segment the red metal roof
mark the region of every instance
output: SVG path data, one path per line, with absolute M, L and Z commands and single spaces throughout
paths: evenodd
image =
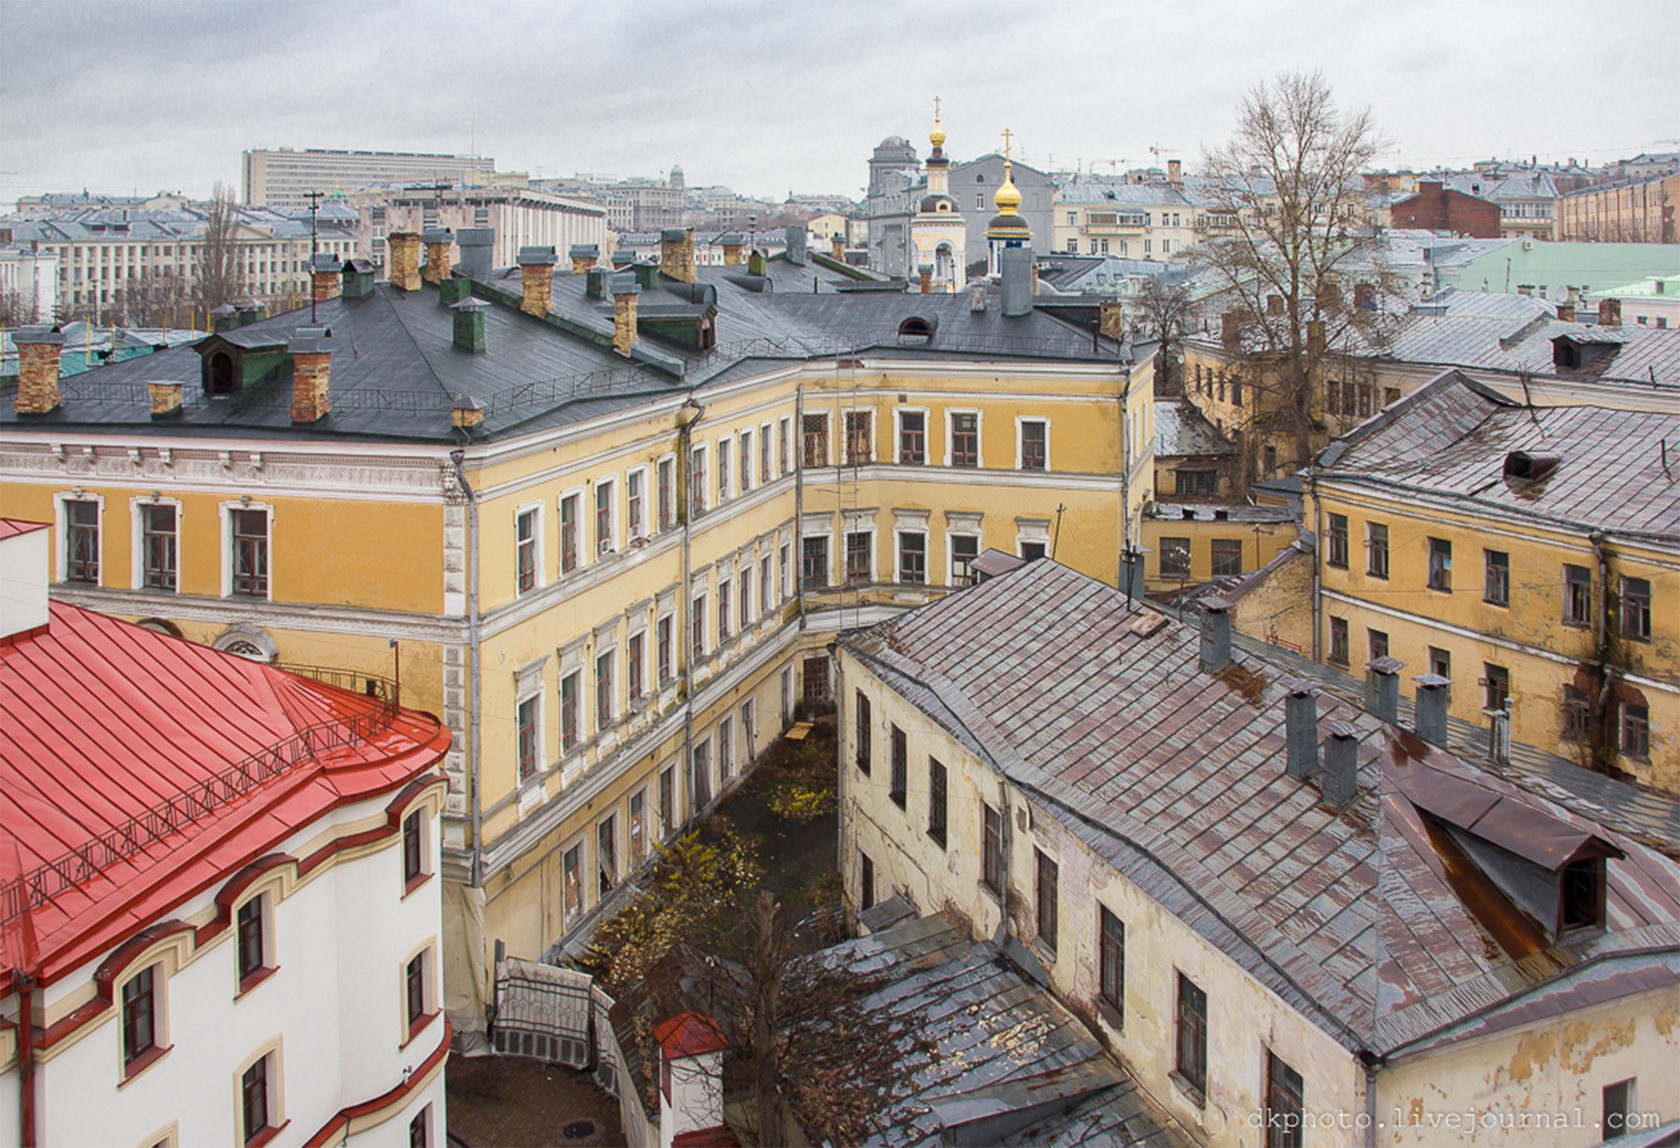
M 686 1010 L 653 1027 L 653 1036 L 661 1046 L 667 1059 L 702 1055 L 707 1053 L 726 1050 L 727 1044 L 715 1022 L 710 1018 L 690 1010 Z
M 740 1148 L 740 1142 L 733 1131 L 725 1126 L 716 1126 L 711 1128 L 690 1131 L 678 1134 L 673 1139 L 671 1148 Z
M 47 528 L 48 524 L 5 518 L 0 518 L 0 540 Z
M 278 845 L 294 832 L 337 806 L 395 791 L 433 766 L 447 749 L 449 734 L 431 715 L 387 706 L 383 701 L 155 632 L 79 607 L 53 601 L 48 628 L 0 647 L 0 993 L 19 964 L 35 964 L 45 984 L 110 947 Z

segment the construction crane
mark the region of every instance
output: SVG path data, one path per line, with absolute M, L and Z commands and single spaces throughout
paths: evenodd
M 1121 157 L 1117 159 L 1109 159 L 1101 162 L 1106 162 L 1110 164 L 1111 168 L 1111 175 L 1116 174 L 1118 170 L 1118 166 L 1127 162 L 1126 157 Z
M 1148 149 L 1154 158 L 1157 167 L 1160 162 L 1161 153 L 1177 153 L 1180 149 L 1168 147 L 1164 148 L 1157 144 L 1155 144 Z

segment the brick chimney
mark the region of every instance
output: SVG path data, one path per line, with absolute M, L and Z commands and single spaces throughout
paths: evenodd
M 405 291 L 417 291 L 421 284 L 419 260 L 421 236 L 414 232 L 394 232 L 387 235 L 386 240 L 388 262 L 387 271 L 389 281 L 393 286 Z
M 628 356 L 638 337 L 637 323 L 638 296 L 641 289 L 632 273 L 617 273 L 612 276 L 610 285 L 614 306 L 614 317 L 613 350 L 622 355 Z
M 1167 171 L 1169 184 L 1176 186 L 1182 185 L 1182 161 L 1175 159 L 1169 159 Z
M 1281 295 L 1273 293 L 1266 296 L 1266 312 L 1268 316 L 1280 316 L 1284 314 L 1284 301 Z
M 183 384 L 177 381 L 165 380 L 156 380 L 147 383 L 151 404 L 151 418 L 155 421 L 164 421 L 179 418 L 182 412 Z
M 1559 302 L 1556 308 L 1558 321 L 1572 323 L 1576 321 L 1576 309 L 1573 304 L 1564 302 Z
M 1102 299 L 1099 304 L 1098 328 L 1100 335 L 1118 340 L 1123 337 L 1123 312 L 1121 304 L 1118 299 Z
M 14 400 L 14 412 L 20 415 L 44 415 L 58 408 L 61 402 L 59 383 L 60 358 L 64 337 L 57 327 L 42 327 L 16 329 L 11 336 L 19 354 L 19 378 Z
M 317 422 L 330 413 L 330 361 L 332 349 L 332 335 L 329 328 L 319 327 L 312 328 L 302 327 L 295 331 L 288 345 L 293 371 L 293 399 L 290 414 L 293 424 L 309 424 Z
M 426 262 L 421 272 L 424 281 L 437 286 L 452 275 L 451 251 L 453 244 L 453 234 L 448 228 L 431 228 L 423 232 L 422 238 L 426 252 Z
M 311 289 L 312 301 L 316 303 L 324 302 L 338 296 L 341 291 L 343 275 L 343 267 L 337 255 L 329 254 L 316 254 L 311 261 Z
M 575 244 L 570 246 L 569 253 L 572 274 L 583 274 L 596 265 L 599 258 L 599 246 L 595 244 Z
M 846 242 L 843 235 L 838 234 L 831 236 L 831 256 L 835 261 L 844 262 Z
M 484 413 L 481 404 L 471 397 L 463 396 L 455 401 L 452 414 L 452 426 L 458 429 L 470 431 L 483 425 Z
M 1235 311 L 1226 311 L 1221 318 L 1221 343 L 1224 348 L 1229 350 L 1238 348 L 1241 340 L 1241 315 Z
M 695 261 L 693 228 L 671 228 L 661 231 L 660 273 L 682 282 L 695 283 L 697 279 Z
M 921 294 L 930 294 L 932 290 L 933 267 L 929 264 L 920 264 L 918 268 L 919 290 Z
M 553 270 L 559 259 L 553 246 L 522 246 L 519 250 L 516 261 L 520 269 L 522 286 L 521 312 L 540 317 L 548 314 L 553 288 Z
M 1605 298 L 1600 300 L 1598 305 L 1599 327 L 1618 328 L 1622 326 L 1621 303 L 1619 299 L 1613 298 Z
M 730 232 L 721 236 L 719 242 L 723 249 L 723 263 L 727 266 L 737 266 L 743 263 L 742 255 L 744 240 L 740 233 Z

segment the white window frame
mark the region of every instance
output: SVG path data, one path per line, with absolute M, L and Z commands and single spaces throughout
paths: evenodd
M 661 455 L 654 460 L 650 472 L 652 482 L 649 492 L 650 510 L 648 535 L 660 533 L 677 527 L 683 504 L 682 500 L 687 497 L 687 492 L 677 484 L 680 475 L 677 469 L 677 455 L 672 452 Z M 671 468 L 672 513 L 669 525 L 661 518 L 658 497 L 659 468 L 668 462 Z
M 835 579 L 836 561 L 843 561 L 843 554 L 837 558 L 836 535 L 832 519 L 828 514 L 806 515 L 802 520 L 798 539 L 793 549 L 793 566 L 792 575 L 796 587 L 803 587 L 803 543 L 806 539 L 820 537 L 826 539 L 827 577 L 824 589 L 833 590 L 842 584 Z
M 735 762 L 736 740 L 734 734 L 734 720 L 732 714 L 727 714 L 718 721 L 714 738 L 715 755 L 720 788 L 735 776 Z
M 774 556 L 767 552 L 758 557 L 758 613 L 761 621 L 772 613 L 774 606 L 772 591 L 774 575 Z
M 718 505 L 731 500 L 736 495 L 736 488 L 730 477 L 730 469 L 734 459 L 735 440 L 733 435 L 720 436 L 716 443 L 716 461 L 714 467 L 716 483 L 716 500 Z
M 1017 557 L 1024 557 L 1023 544 L 1030 543 L 1042 545 L 1044 549 L 1044 557 L 1050 558 L 1052 550 L 1052 540 L 1050 534 L 1050 520 L 1045 520 L 1017 518 L 1015 546 Z
M 756 698 L 750 696 L 740 703 L 738 714 L 741 734 L 739 743 L 742 751 L 741 758 L 743 770 L 753 761 L 756 755 L 757 715 Z
M 774 423 L 766 421 L 760 425 L 759 457 L 758 462 L 760 466 L 759 485 L 767 485 L 779 477 L 775 468 L 775 461 L 772 441 L 774 430 Z
M 590 547 L 584 544 L 588 538 L 584 530 L 581 518 L 586 499 L 591 492 L 583 484 L 560 491 L 556 500 L 556 579 L 564 579 L 568 573 L 564 567 L 564 519 L 563 506 L 566 499 L 575 497 L 578 513 L 576 523 L 578 550 L 576 570 L 581 571 L 591 564 L 593 557 Z M 540 562 L 538 588 L 545 584 L 546 562 Z M 589 503 L 589 512 L 593 521 L 594 505 L 592 499 Z M 539 537 L 546 532 L 539 532 Z
M 706 806 L 719 797 L 713 739 L 710 734 L 695 741 L 689 754 L 688 766 L 690 797 L 690 803 L 697 811 L 703 807 L 694 801 L 695 788 L 693 784 L 696 773 L 694 766 L 696 758 L 703 755 L 706 763 L 706 785 L 705 790 L 709 799 Z
M 105 586 L 107 570 L 105 556 L 107 528 L 104 496 L 96 492 L 84 491 L 78 495 L 74 490 L 54 493 L 56 533 L 56 582 L 62 583 L 66 580 L 68 561 L 68 530 L 66 502 L 94 501 L 97 505 L 98 532 L 97 559 L 99 570 L 99 581 L 92 585 Z
M 184 506 L 178 498 L 148 495 L 132 498 L 130 504 L 131 530 L 132 543 L 131 548 L 130 586 L 133 590 L 153 594 L 179 594 L 181 583 L 181 546 Z M 176 588 L 172 591 L 150 589 L 144 586 L 144 558 L 145 546 L 144 509 L 171 506 L 175 513 L 176 559 Z M 103 578 L 103 554 L 101 554 L 101 577 Z M 104 542 L 102 529 L 100 545 L 102 551 Z
M 876 410 L 872 407 L 852 407 L 842 411 L 841 432 L 842 438 L 850 433 L 846 425 L 852 415 L 863 414 L 867 416 L 870 439 L 870 448 L 867 458 L 862 462 L 873 464 L 878 460 L 878 443 Z M 844 465 L 852 465 L 848 444 L 843 441 L 839 447 L 839 457 Z
M 591 721 L 595 727 L 597 736 L 606 733 L 615 726 L 621 713 L 618 673 L 619 652 L 615 643 L 598 642 L 592 653 L 589 678 L 592 689 L 590 694 Z M 599 703 L 601 679 L 600 667 L 603 659 L 609 659 L 608 672 L 609 695 L 606 722 L 602 723 Z
M 811 465 L 818 469 L 834 466 L 833 460 L 838 456 L 834 433 L 834 423 L 828 411 L 824 410 L 805 411 L 801 416 L 800 423 L 797 429 L 798 439 L 795 447 L 797 464 L 801 467 L 806 466 L 804 447 L 804 419 L 818 417 L 824 421 L 825 432 L 824 437 L 825 452 L 820 460 Z
M 627 545 L 649 536 L 649 467 L 645 466 L 631 468 L 626 472 L 625 485 L 625 511 L 624 534 Z M 634 523 L 629 511 L 632 500 L 631 489 L 633 485 L 638 486 L 640 493 L 634 497 L 640 505 L 640 524 Z
M 878 583 L 878 551 L 879 529 L 874 512 L 858 513 L 844 511 L 843 536 L 847 541 L 852 534 L 867 532 L 871 537 L 869 552 L 870 566 L 868 584 Z M 842 554 L 839 559 L 839 569 L 845 569 L 846 555 Z M 844 575 L 840 582 L 831 582 L 831 587 L 847 585 Z
M 1050 473 L 1053 468 L 1051 449 L 1051 419 L 1047 416 L 1018 416 L 1014 417 L 1015 433 L 1015 470 L 1020 471 L 1024 470 L 1024 426 L 1028 423 L 1042 424 L 1044 431 L 1045 463 L 1044 470 L 1026 473 Z
M 691 444 L 688 474 L 682 496 L 689 501 L 688 511 L 691 517 L 702 515 L 711 508 L 711 491 L 710 484 L 714 477 L 706 462 L 710 447 L 704 443 Z M 698 470 L 703 476 L 697 486 L 695 480 L 695 474 Z M 700 493 L 700 500 L 697 505 L 693 495 L 697 488 Z
M 920 465 L 924 467 L 931 464 L 929 445 L 931 434 L 931 411 L 926 407 L 904 405 L 894 407 L 893 430 L 893 440 L 891 458 L 893 465 L 918 465 L 916 464 L 901 464 L 899 457 L 903 431 L 902 415 L 906 413 L 918 413 L 922 415 L 923 424 L 924 446 L 923 450 L 924 458 Z
M 954 415 L 974 415 L 976 419 L 976 463 L 974 469 L 983 469 L 985 465 L 984 450 L 984 412 L 979 408 L 963 408 L 948 408 L 944 413 L 945 442 L 944 446 L 943 465 L 948 468 L 952 467 L 954 439 Z
M 634 708 L 635 700 L 630 698 L 629 690 L 632 642 L 639 636 L 642 644 L 641 667 L 642 701 L 657 691 L 657 683 L 649 673 L 649 666 L 655 661 L 649 650 L 650 641 L 656 641 L 644 611 L 634 616 L 627 628 L 624 647 L 624 695 L 627 707 Z
M 268 1109 L 266 1116 L 268 1129 L 279 1129 L 286 1121 L 283 1034 L 274 1036 L 241 1062 L 233 1071 L 233 1091 L 235 1143 L 244 1144 L 247 1138 L 244 1124 L 243 1079 L 245 1073 L 260 1061 L 269 1059 L 265 1089 Z M 404 996 L 404 1012 L 406 1008 L 406 961 L 403 975 L 397 979 Z M 406 1017 L 402 1033 L 402 1042 L 408 1042 Z
M 272 601 L 275 579 L 273 538 L 275 510 L 272 504 L 257 501 L 229 500 L 218 503 L 221 539 L 220 553 L 221 577 L 220 584 L 221 598 L 233 598 L 232 512 L 238 510 L 262 510 L 266 516 L 266 548 L 268 567 L 266 592 L 264 599 L 257 599 L 252 596 L 240 595 L 239 599 Z M 103 556 L 101 552 L 101 577 L 104 571 Z M 101 549 L 103 553 L 103 529 L 101 535 Z
M 778 441 L 779 465 L 777 477 L 784 477 L 792 473 L 801 462 L 802 450 L 800 442 L 795 439 L 792 425 L 794 420 L 792 415 L 784 415 L 779 419 L 778 428 L 780 437 Z
M 608 507 L 608 537 L 603 541 L 597 537 L 595 541 L 595 554 L 598 558 L 618 551 L 620 540 L 620 514 L 617 495 L 617 485 L 614 476 L 595 481 L 591 506 L 592 534 L 598 534 L 598 511 L 602 488 L 606 488 Z
M 437 934 L 432 934 L 407 952 L 400 962 L 398 979 L 400 1002 L 399 1015 L 401 1036 L 400 1045 L 405 1045 L 434 1023 L 442 1013 L 442 997 L 440 981 L 441 964 Z M 424 983 L 425 997 L 422 1013 L 432 1018 L 410 1035 L 407 1011 L 407 972 L 409 964 L 417 957 L 424 958 Z
M 548 658 L 545 655 L 514 673 L 514 701 L 513 716 L 515 775 L 516 787 L 540 781 L 551 765 L 548 750 L 548 728 L 546 722 L 546 687 L 544 671 Z M 536 758 L 530 779 L 519 778 L 518 710 L 527 700 L 536 700 L 534 724 L 536 735 Z
M 737 464 L 736 484 L 740 495 L 744 496 L 754 488 L 753 468 L 758 461 L 753 442 L 754 430 L 750 427 L 739 429 L 736 436 L 737 440 L 736 460 Z

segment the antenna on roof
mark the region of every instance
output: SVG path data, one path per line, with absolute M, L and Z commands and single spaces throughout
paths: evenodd
M 322 194 L 319 190 L 311 190 L 304 193 L 310 202 L 310 229 L 311 247 L 310 258 L 311 286 L 310 294 L 311 304 L 311 324 L 316 323 L 316 293 L 313 288 L 313 279 L 318 244 L 317 235 L 317 213 Z

